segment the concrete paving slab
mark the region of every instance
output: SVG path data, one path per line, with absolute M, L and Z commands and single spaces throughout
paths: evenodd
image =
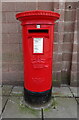
M 0 114 L 5 105 L 7 100 L 8 100 L 9 97 L 7 96 L 0 96 Z
M 0 114 L 1 116 L 2 106 L 2 97 L 0 95 Z
M 19 96 L 17 97 L 22 96 L 23 96 L 23 89 L 24 91 L 23 87 L 19 86 L 15 86 L 12 91 L 10 95 L 15 96 Z
M 77 118 L 77 103 L 75 99 L 76 98 L 64 98 L 56 97 L 54 101 L 52 106 L 48 109 L 46 111 L 44 108 L 44 118 Z M 56 107 L 51 107 L 54 106 Z
M 37 110 L 27 107 L 23 102 L 23 97 L 16 97 L 12 96 L 14 97 L 10 96 L 10 99 L 9 99 L 4 111 L 2 115 L 3 118 L 41 118 L 41 110 Z
M 3 85 L 2 90 L 2 94 L 3 96 L 7 96 L 10 95 L 11 89 L 12 91 L 12 86 L 10 85 Z
M 69 88 L 67 87 L 53 87 L 52 90 L 52 96 L 59 97 L 73 97 L 73 96 Z
M 3 109 L 6 103 L 9 98 L 8 96 L 2 96 L 2 109 Z
M 70 88 L 72 92 L 75 97 L 79 97 L 79 94 L 77 94 L 77 89 L 79 89 L 79 88 L 75 87 L 70 87 Z
M 0 96 L 2 96 L 2 88 L 0 84 Z
M 78 105 L 79 103 L 79 98 L 76 98 Z

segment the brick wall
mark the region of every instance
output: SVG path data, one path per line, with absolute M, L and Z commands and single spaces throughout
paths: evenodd
M 2 65 L 3 69 L 2 70 L 3 80 L 3 84 L 15 84 L 19 85 L 23 83 L 23 63 L 22 44 L 21 28 L 19 20 L 18 22 L 15 17 L 16 13 L 25 11 L 30 10 L 42 9 L 43 10 L 49 10 L 57 12 L 61 14 L 60 20 L 56 22 L 55 26 L 54 39 L 54 54 L 53 61 L 54 59 L 53 68 L 53 81 L 54 86 L 59 86 L 60 84 L 64 84 L 77 85 L 77 76 L 76 74 L 78 73 L 77 66 L 77 45 L 78 47 L 77 38 L 77 17 L 79 9 L 77 3 L 75 2 L 71 3 L 67 2 L 69 3 L 59 2 L 61 3 L 55 2 L 50 2 L 44 3 L 40 2 L 34 3 L 36 2 L 20 2 L 12 2 L 3 2 L 2 5 L 2 60 L 3 64 Z

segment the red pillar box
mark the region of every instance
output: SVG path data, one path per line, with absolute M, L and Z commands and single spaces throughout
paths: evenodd
M 17 14 L 16 17 L 20 22 L 21 20 L 22 29 L 23 41 L 23 45 L 24 63 L 24 97 L 27 102 L 35 104 L 40 104 L 45 103 L 49 101 L 51 97 L 52 83 L 52 66 L 53 46 L 54 28 L 54 23 L 58 18 L 59 20 L 60 15 L 57 13 L 51 11 L 39 10 L 34 10 L 32 11 L 28 11 L 20 13 Z

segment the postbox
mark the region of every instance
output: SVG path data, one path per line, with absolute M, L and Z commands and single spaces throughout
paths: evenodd
M 39 10 L 33 10 L 31 11 L 27 11 L 20 13 L 16 14 L 16 18 L 20 21 L 21 21 L 22 28 L 23 44 L 22 43 L 23 47 L 24 63 L 24 97 L 27 102 L 34 105 L 35 104 L 43 104 L 47 102 L 51 99 L 52 83 L 52 71 L 53 57 L 53 53 L 54 29 L 54 25 L 56 20 L 59 19 L 60 15 L 60 14 L 51 11 Z

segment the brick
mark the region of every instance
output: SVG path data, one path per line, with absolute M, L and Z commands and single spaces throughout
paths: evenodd
M 3 54 L 2 58 L 4 62 L 13 61 L 13 60 L 15 61 L 19 60 L 18 61 L 22 58 L 20 58 L 21 54 L 19 50 L 19 45 L 17 44 L 3 44 L 3 49 L 2 47 L 3 53 Z
M 26 10 L 36 10 L 36 2 L 26 2 Z
M 19 53 L 12 54 L 12 61 L 15 62 L 23 62 L 23 53 L 19 52 Z
M 77 20 L 79 20 L 79 7 L 77 10 Z
M 2 33 L 18 33 L 18 25 L 15 23 L 3 23 L 2 26 Z
M 54 32 L 58 32 L 58 24 L 57 22 L 54 26 Z
M 22 27 L 20 22 L 17 23 L 18 27 L 18 33 L 21 34 L 22 32 Z
M 75 53 L 79 52 L 79 44 L 74 44 L 73 47 L 73 53 Z
M 0 64 L 2 61 L 2 44 L 0 44 Z
M 2 2 L 2 11 L 15 11 L 15 2 Z
M 74 44 L 77 44 L 78 43 L 77 38 L 78 37 L 77 33 L 78 35 L 77 31 L 74 31 Z
M 10 81 L 10 83 L 13 81 L 17 81 L 19 77 L 18 76 L 17 72 L 4 72 L 2 73 L 3 81 Z
M 64 43 L 68 42 L 73 43 L 74 39 L 73 40 L 74 36 L 74 33 L 64 33 L 63 40 Z
M 64 18 L 65 16 L 64 20 L 67 21 L 75 21 L 76 15 L 76 10 L 68 11 L 70 10 L 66 11 L 65 12 Z
M 79 53 L 77 53 L 77 62 L 79 62 Z
M 9 44 L 17 44 L 22 43 L 22 35 L 18 33 L 16 34 L 9 34 L 8 36 L 8 40 Z
M 79 87 L 79 83 L 78 85 L 77 80 L 73 80 L 75 81 L 71 81 L 70 86 L 73 87 Z
M 19 45 L 17 44 L 3 44 L 2 48 L 3 52 L 8 53 L 8 52 L 13 53 L 18 53 L 19 51 Z
M 58 52 L 58 44 L 54 44 L 53 52 L 54 50 L 54 52 Z
M 61 71 L 53 71 L 53 79 L 52 77 L 53 81 L 51 82 L 53 82 L 53 86 L 60 86 L 61 82 Z
M 9 67 L 8 62 L 3 62 L 2 65 L 2 72 L 8 72 L 9 71 Z
M 23 53 L 23 45 L 21 44 L 19 44 L 19 48 L 21 53 Z
M 55 2 L 53 3 L 54 5 L 54 9 L 59 9 L 59 2 Z
M 59 8 L 61 9 L 65 9 L 65 2 L 59 2 Z
M 10 44 L 3 44 L 2 47 L 2 51 L 3 53 L 7 53 L 10 52 L 9 45 Z
M 9 49 L 11 53 L 16 54 L 14 53 L 19 53 L 19 44 L 9 44 Z
M 77 8 L 79 8 L 79 0 L 77 3 Z
M 3 72 L 2 74 L 3 82 L 2 80 L 3 84 L 5 81 L 7 83 L 12 85 L 13 83 L 17 84 L 14 82 L 18 82 L 19 85 L 19 81 L 23 81 L 24 77 L 23 79 L 23 72 L 19 72 L 13 71 L 11 72 Z M 8 83 L 8 82 L 9 82 L 10 83 Z
M 76 14 L 75 25 L 75 33 L 77 33 L 77 26 L 79 29 L 79 26 L 76 25 L 79 25 L 78 22 L 77 16 Z
M 54 52 L 58 53 L 57 52 L 60 54 L 62 54 L 62 44 L 60 43 L 56 44 L 54 44 Z
M 72 60 L 73 62 L 77 62 L 78 59 L 76 58 L 78 57 L 77 53 L 73 53 Z
M 67 32 L 74 32 L 74 27 L 75 23 L 73 22 L 65 22 L 64 25 L 64 31 Z
M 63 9 L 61 10 L 60 8 L 60 16 L 59 21 L 64 21 L 65 14 L 65 10 Z
M 9 42 L 9 35 L 7 34 L 2 34 L 2 44 L 8 44 Z
M 61 83 L 64 84 L 69 84 L 70 82 L 70 70 L 66 71 L 62 71 L 61 78 L 62 79 Z
M 64 23 L 65 22 L 61 21 L 59 22 L 58 23 L 58 31 L 59 33 L 64 32 Z M 61 29 L 60 30 L 60 28 L 61 28 Z
M 2 11 L 0 11 L 0 23 L 2 23 Z
M 77 71 L 77 79 L 79 82 L 79 71 Z
M 79 30 L 79 19 L 77 22 L 77 30 L 79 33 L 78 28 Z
M 73 44 L 70 44 L 66 43 L 68 44 L 63 44 L 62 49 L 63 52 L 65 53 L 72 52 L 72 50 Z
M 9 63 L 9 71 L 14 71 L 18 72 L 19 71 L 23 71 L 23 63 L 22 62 L 18 63 L 17 64 L 15 63 L 11 64 L 13 63 Z
M 0 0 L 0 10 L 2 13 L 2 2 Z
M 3 35 L 4 33 L 8 33 L 8 24 L 4 23 L 2 25 L 2 31 Z
M 12 60 L 12 53 L 10 52 L 9 45 L 7 44 L 3 44 L 2 47 L 2 58 L 3 62 L 8 62 Z
M 54 52 L 53 57 L 53 62 L 61 62 L 62 60 L 62 55 L 60 54 L 55 54 Z
M 58 42 L 59 41 L 58 37 L 59 39 L 59 35 L 56 31 L 54 34 L 54 42 Z
M 26 2 L 16 2 L 15 7 L 15 11 L 19 11 L 22 12 L 28 9 L 26 7 Z
M 2 12 L 2 23 L 6 23 L 6 12 Z
M 9 23 L 16 23 L 17 21 L 15 16 L 16 14 L 16 12 L 7 12 L 5 13 L 6 15 L 6 22 Z
M 10 81 L 6 80 L 3 80 L 2 83 L 4 85 L 10 85 L 14 86 L 12 85 L 17 86 L 23 86 L 24 84 L 24 82 L 22 81 L 17 80 L 19 81 L 12 81 L 8 80 Z
M 79 37 L 79 32 L 77 32 L 77 37 Z M 77 38 L 77 44 L 79 44 L 79 40 Z
M 70 53 L 62 53 L 62 60 L 65 61 L 71 61 L 72 59 L 72 54 Z
M 71 62 L 72 61 L 68 62 L 70 61 L 62 61 L 62 71 L 69 71 L 70 70 Z
M 38 9 L 41 10 L 39 9 L 44 10 L 51 10 L 51 12 L 54 8 L 53 3 L 51 2 L 38 2 Z
M 53 71 L 61 71 L 61 63 L 53 63 Z
M 0 73 L 0 85 L 2 85 L 2 73 Z
M 73 47 L 73 52 L 79 52 L 79 48 L 78 50 L 79 45 L 78 44 L 74 44 Z
M 6 53 L 8 54 L 4 53 L 2 55 L 2 61 L 5 62 L 9 62 L 13 60 L 12 55 L 12 53 Z
M 0 23 L 0 34 L 2 34 L 2 23 Z
M 76 72 L 77 70 L 77 65 L 79 64 L 75 63 L 72 62 L 72 71 Z M 78 69 L 79 71 L 79 68 Z
M 58 45 L 60 42 L 61 47 L 63 45 L 61 45 L 63 42 L 63 36 L 64 32 L 58 32 L 59 34 L 58 41 Z
M 22 40 L 23 37 L 22 34 L 18 34 L 17 37 L 18 35 L 18 39 L 17 40 L 19 41 L 19 45 L 20 44 L 24 43 L 22 42 L 23 38 Z
M 66 2 L 65 4 L 65 8 L 70 10 L 78 8 L 77 7 L 77 2 Z
M 75 72 L 71 71 L 71 80 L 72 82 L 77 81 L 77 72 Z

